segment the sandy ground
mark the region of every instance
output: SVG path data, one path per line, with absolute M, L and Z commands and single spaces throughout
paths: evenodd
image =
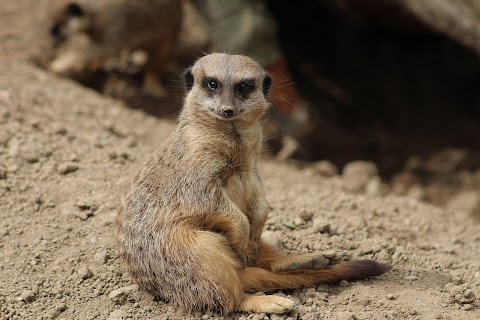
M 29 18 L 42 7 L 43 1 L 23 0 L 5 2 L 0 10 L 0 319 L 222 319 L 216 314 L 188 315 L 137 290 L 120 264 L 114 240 L 114 222 L 119 195 L 134 171 L 149 153 L 164 140 L 175 125 L 173 121 L 156 118 L 128 108 L 121 102 L 103 96 L 72 81 L 55 76 L 35 66 L 29 59 L 45 45 L 39 17 Z M 226 319 L 480 319 L 480 234 L 480 223 L 470 214 L 442 209 L 419 201 L 412 197 L 379 196 L 375 189 L 375 175 L 364 177 L 353 169 L 350 175 L 331 174 L 326 164 L 297 165 L 277 162 L 267 158 L 261 163 L 261 174 L 273 209 L 267 224 L 265 237 L 287 253 L 338 250 L 346 252 L 352 259 L 369 258 L 393 264 L 392 272 L 375 279 L 274 293 L 295 299 L 300 305 L 294 313 L 280 316 L 261 314 L 233 314 Z M 362 173 L 369 164 L 357 163 Z M 350 188 L 362 184 L 367 187 Z

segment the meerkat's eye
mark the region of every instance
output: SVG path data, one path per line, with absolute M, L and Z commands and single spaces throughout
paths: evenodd
M 241 94 L 245 94 L 249 93 L 253 91 L 255 87 L 255 84 L 254 80 L 243 80 L 238 83 L 236 87 L 237 88 L 237 92 Z
M 218 82 L 216 80 L 212 79 L 210 79 L 209 81 L 208 79 L 207 85 L 210 90 L 214 91 L 218 90 L 219 86 L 218 87 Z

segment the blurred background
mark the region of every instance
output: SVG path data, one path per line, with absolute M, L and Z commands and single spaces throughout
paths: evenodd
M 480 0 L 388 0 L 317 0 L 313 1 L 235 0 L 141 0 L 133 2 L 117 0 L 79 1 L 50 0 L 42 2 L 43 13 L 36 20 L 39 26 L 36 49 L 27 53 L 36 64 L 81 83 L 102 93 L 124 101 L 129 106 L 157 116 L 175 118 L 181 106 L 184 93 L 182 71 L 201 55 L 214 51 L 248 55 L 260 62 L 273 77 L 271 95 L 272 109 L 265 127 L 267 136 L 265 149 L 270 156 L 302 166 L 307 163 L 324 175 L 340 174 L 353 177 L 349 191 L 379 195 L 395 194 L 412 196 L 451 209 L 480 213 Z

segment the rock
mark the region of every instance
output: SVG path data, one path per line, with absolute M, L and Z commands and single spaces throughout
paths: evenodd
M 57 170 L 60 174 L 64 175 L 77 171 L 79 168 L 78 164 L 71 162 L 64 162 L 66 163 L 62 163 L 57 166 Z
M 34 292 L 30 290 L 24 290 L 19 297 L 16 298 L 17 301 L 30 302 L 34 300 L 36 296 L 35 292 Z
M 407 275 L 409 276 L 405 276 L 403 279 L 411 281 L 417 280 L 418 278 L 417 276 L 413 275 Z
M 322 176 L 329 177 L 333 176 L 338 174 L 338 170 L 336 166 L 334 164 L 327 160 L 324 160 L 316 162 L 315 163 L 311 165 L 312 170 L 316 173 Z
M 353 314 L 355 313 L 349 312 L 338 312 L 336 315 L 336 319 L 339 320 L 355 320 L 358 318 Z
M 345 280 L 341 280 L 339 283 L 339 287 L 347 287 L 349 286 L 349 282 Z
M 313 219 L 313 213 L 304 209 L 299 212 L 298 217 L 303 221 L 307 222 Z
M 473 309 L 473 305 L 471 304 L 464 304 L 463 306 L 464 310 L 465 310 L 469 311 L 467 310 L 471 310 Z
M 373 178 L 378 176 L 378 171 L 376 166 L 373 162 L 365 161 L 354 161 L 346 164 L 343 170 L 342 177 L 342 186 L 344 190 L 351 192 L 358 193 L 362 193 L 364 192 L 369 181 Z
M 104 264 L 111 258 L 109 253 L 105 251 L 100 251 L 102 252 L 97 252 L 94 256 L 94 260 L 99 263 L 103 265 Z
M 331 232 L 331 226 L 329 222 L 323 219 L 314 219 L 313 222 L 313 228 L 314 232 L 325 233 L 330 234 Z
M 93 277 L 93 272 L 87 267 L 82 267 L 77 270 L 77 272 L 78 276 L 83 280 L 89 279 L 89 278 Z
M 456 195 L 451 198 L 448 202 L 446 206 L 447 210 L 458 212 L 464 212 L 469 214 L 473 214 L 480 211 L 480 193 L 473 191 L 462 191 Z
M 457 286 L 451 284 L 447 284 L 445 287 L 445 291 L 450 292 L 450 301 L 453 303 L 457 303 L 461 305 L 468 304 L 472 304 L 476 301 L 476 297 L 474 293 L 470 288 L 468 284 L 457 285 Z
M 138 289 L 138 285 L 136 284 L 132 284 L 132 285 L 124 287 L 119 288 L 114 290 L 109 293 L 109 298 L 115 303 L 120 305 L 126 303 L 127 299 L 131 292 L 139 290 Z
M 129 317 L 128 313 L 122 310 L 115 310 L 111 312 L 108 317 L 107 320 L 123 320 L 128 318 Z
M 266 230 L 268 231 L 264 231 L 261 236 L 262 240 L 278 249 L 283 249 L 284 246 L 283 243 L 281 236 L 278 232 L 270 231 Z
M 365 193 L 370 196 L 381 196 L 382 194 L 382 185 L 381 178 L 378 176 L 373 176 L 375 177 L 370 178 L 365 186 Z
M 386 298 L 389 300 L 395 300 L 396 298 L 393 294 L 389 293 L 390 294 L 387 294 Z

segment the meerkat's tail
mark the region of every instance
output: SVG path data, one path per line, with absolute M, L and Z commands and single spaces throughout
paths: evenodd
M 335 282 L 343 280 L 357 280 L 381 275 L 391 269 L 390 266 L 381 264 L 371 260 L 359 260 L 336 265 L 334 268 L 317 270 L 303 269 L 293 271 L 281 272 L 275 272 L 256 267 L 248 267 L 242 270 L 240 276 L 244 290 L 250 292 L 257 291 L 261 291 L 265 292 L 284 289 L 291 289 L 331 282 Z

